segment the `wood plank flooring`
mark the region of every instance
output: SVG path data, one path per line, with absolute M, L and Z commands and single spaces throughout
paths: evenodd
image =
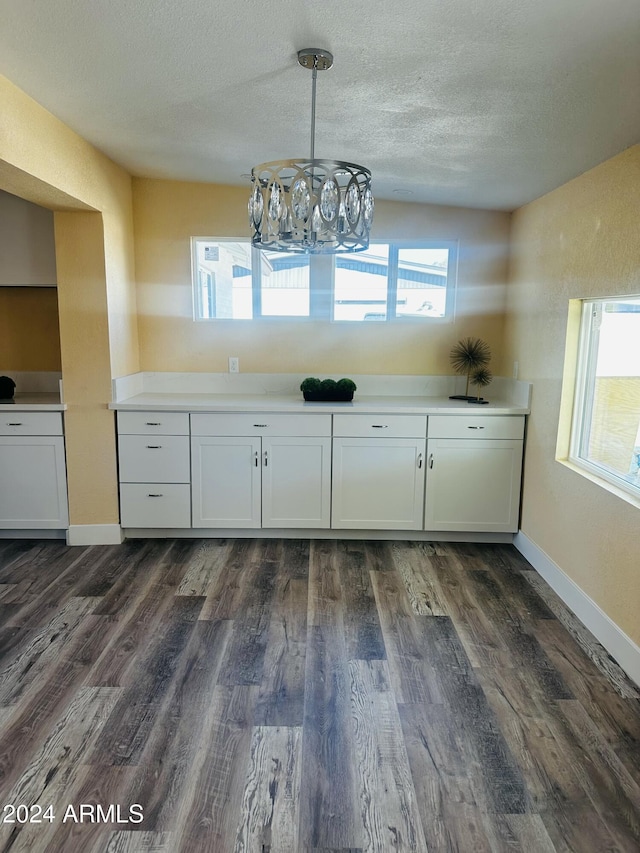
M 0 851 L 143 853 L 396 853 L 433 851 L 467 853 L 591 853 L 640 851 L 640 692 L 512 546 L 315 540 L 132 540 L 120 546 L 71 548 L 54 541 L 0 540 Z

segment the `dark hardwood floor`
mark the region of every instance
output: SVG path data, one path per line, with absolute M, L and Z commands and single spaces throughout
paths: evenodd
M 59 543 L 0 540 L 0 807 L 0 851 L 166 851 L 170 853 L 334 853 L 422 851 L 599 852 L 640 850 L 640 693 L 512 546 L 263 539 L 259 540 L 134 540 L 117 547 L 69 548 Z

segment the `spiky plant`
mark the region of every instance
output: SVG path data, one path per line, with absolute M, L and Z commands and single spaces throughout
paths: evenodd
M 467 377 L 465 394 L 468 395 L 469 391 L 470 376 L 473 371 L 483 367 L 490 361 L 491 353 L 489 345 L 481 339 L 468 337 L 458 342 L 452 349 L 450 353 L 450 362 L 457 374 L 466 374 Z
M 471 373 L 471 384 L 477 387 L 477 397 L 479 400 L 479 394 L 480 388 L 488 386 L 491 382 L 493 378 L 493 374 L 485 367 L 479 367 Z

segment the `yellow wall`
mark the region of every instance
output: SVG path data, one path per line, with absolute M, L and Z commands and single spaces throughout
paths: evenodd
M 118 523 L 118 498 L 115 466 L 116 448 L 113 413 L 105 410 L 111 394 L 111 372 L 109 368 L 109 350 L 107 298 L 104 286 L 105 276 L 105 253 L 102 217 L 98 212 L 60 212 L 55 213 L 55 233 L 58 256 L 59 297 L 63 379 L 66 398 L 73 402 L 65 419 L 66 445 L 74 450 L 67 454 L 67 473 L 70 517 L 83 520 L 70 523 L 100 524 Z
M 0 76 L 0 188 L 61 213 L 55 213 L 56 254 L 63 377 L 68 410 L 65 414 L 67 464 L 69 469 L 70 517 L 72 525 L 118 523 L 114 415 L 106 407 L 110 397 L 109 378 L 139 370 L 133 258 L 133 239 L 130 176 L 6 79 Z M 89 257 L 84 240 L 88 240 L 93 253 Z
M 57 294 L 56 287 L 8 287 L 0 286 L 0 370 L 11 371 L 60 371 L 61 365 Z
M 268 321 L 263 323 L 234 321 L 192 322 L 190 237 L 194 236 L 249 237 L 246 209 L 248 189 L 232 187 L 134 178 L 133 185 L 135 246 L 141 370 L 150 371 L 226 372 L 228 355 L 239 356 L 242 372 L 270 373 L 286 372 L 418 374 L 450 374 L 449 350 L 461 336 L 472 335 L 484 338 L 495 352 L 491 367 L 497 373 L 501 365 L 509 215 L 504 213 L 377 201 L 372 239 L 439 239 L 460 240 L 456 317 L 454 324 L 332 324 L 328 322 Z
M 521 378 L 533 382 L 532 412 L 529 420 L 525 466 L 522 523 L 522 532 L 553 559 L 568 576 L 634 641 L 640 644 L 640 576 L 638 572 L 638 509 L 556 461 L 556 441 L 559 419 L 569 299 L 640 293 L 640 242 L 638 238 L 638 212 L 640 208 L 640 144 L 515 212 L 512 223 L 511 264 L 505 331 L 505 354 L 507 361 L 519 360 Z

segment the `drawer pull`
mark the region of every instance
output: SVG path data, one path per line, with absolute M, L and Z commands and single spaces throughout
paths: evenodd
M 377 428 L 381 429 L 388 428 L 388 425 L 375 424 L 371 424 L 372 428 Z
M 157 445 L 156 446 L 146 445 L 147 449 L 161 449 L 162 447 L 163 446 Z
M 8 421 L 7 426 L 21 426 L 24 424 L 21 422 L 9 422 Z
M 468 426 L 467 428 L 469 429 L 480 430 L 486 428 L 483 426 Z
M 421 469 L 423 460 L 423 454 L 421 453 L 418 455 L 417 464 L 418 469 Z
M 258 467 L 259 463 L 258 454 L 257 450 L 255 453 L 254 451 L 254 463 L 255 467 Z
M 265 428 L 269 426 L 268 424 L 254 424 L 252 425 L 256 428 Z
M 146 425 L 153 426 L 157 426 L 161 425 L 161 422 L 146 422 Z
M 149 492 L 148 497 L 155 498 L 159 498 L 163 497 L 163 494 L 159 493 L 150 493 Z
M 268 465 L 268 452 L 266 451 L 264 451 L 264 466 L 267 467 Z
M 434 465 L 434 458 L 433 454 L 430 454 L 429 457 L 428 463 L 428 467 L 431 469 L 433 469 Z

